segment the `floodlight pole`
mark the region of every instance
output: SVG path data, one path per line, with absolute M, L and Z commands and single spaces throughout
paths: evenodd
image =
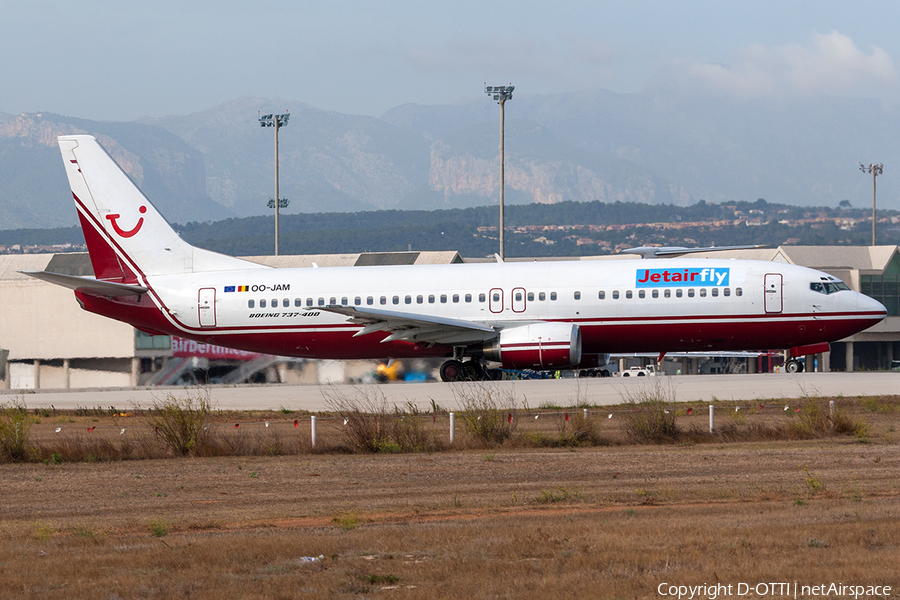
M 505 154 L 504 150 L 505 136 L 505 102 L 512 98 L 512 94 L 515 88 L 511 85 L 507 86 L 485 86 L 485 92 L 500 104 L 500 166 L 499 221 L 499 255 L 501 260 L 505 260 L 505 234 L 504 211 L 505 173 Z
M 275 183 L 275 199 L 274 203 L 275 213 L 275 246 L 274 255 L 279 256 L 279 211 L 280 205 L 279 182 L 279 148 L 278 133 L 280 128 L 287 125 L 290 116 L 289 112 L 284 114 L 278 115 L 270 114 L 259 117 L 260 127 L 274 127 L 274 145 L 275 151 L 274 167 Z
M 883 173 L 883 164 L 870 164 L 867 166 L 861 163 L 860 164 L 860 170 L 865 173 L 871 173 L 873 181 L 873 199 L 872 222 L 872 246 L 876 246 L 876 177 Z

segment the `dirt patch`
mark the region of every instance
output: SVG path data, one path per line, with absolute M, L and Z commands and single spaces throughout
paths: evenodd
M 658 584 L 792 580 L 895 583 L 900 549 L 898 447 L 883 441 L 861 444 L 854 438 L 809 441 L 618 447 L 565 450 L 468 450 L 428 454 L 197 458 L 87 463 L 1 465 L 0 577 L 7 587 L 4 597 L 297 597 L 403 597 L 418 598 L 655 596 Z

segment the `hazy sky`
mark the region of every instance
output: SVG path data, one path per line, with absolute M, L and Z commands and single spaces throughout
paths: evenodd
M 0 112 L 13 113 L 46 111 L 98 120 L 121 120 L 197 112 L 242 95 L 286 98 L 341 112 L 378 116 L 401 103 L 440 104 L 483 95 L 481 85 L 515 83 L 519 94 L 603 88 L 623 92 L 635 92 L 663 80 L 679 82 L 689 93 L 789 98 L 798 95 L 855 95 L 900 100 L 900 35 L 900 3 L 874 0 L 858 6 L 846 1 L 734 0 L 679 2 L 673 0 L 615 1 L 389 1 L 335 0 L 318 2 L 167 0 L 139 3 L 116 0 L 0 0 Z

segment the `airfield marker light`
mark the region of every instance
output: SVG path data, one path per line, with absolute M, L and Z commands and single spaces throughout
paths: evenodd
M 715 433 L 715 408 L 713 405 L 709 405 L 709 429 L 710 433 Z
M 315 415 L 311 415 L 311 446 L 314 447 L 316 446 L 317 432 L 317 419 Z
M 299 426 L 299 420 L 294 419 L 294 428 L 298 428 Z
M 875 246 L 876 242 L 876 176 L 883 174 L 883 164 L 870 164 L 867 166 L 861 163 L 860 163 L 859 168 L 861 172 L 872 174 L 873 188 L 873 198 L 872 221 L 872 246 Z
M 499 254 L 501 261 L 505 259 L 504 200 L 505 182 L 505 156 L 504 152 L 505 126 L 505 105 L 506 101 L 512 99 L 512 94 L 515 88 L 513 85 L 505 86 L 487 86 L 485 82 L 485 92 L 496 101 L 500 106 L 500 182 L 499 205 L 500 210 L 499 229 L 499 243 L 500 249 Z

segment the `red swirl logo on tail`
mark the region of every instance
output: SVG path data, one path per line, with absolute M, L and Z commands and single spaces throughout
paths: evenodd
M 110 222 L 115 232 L 120 236 L 124 238 L 128 238 L 132 237 L 138 233 L 142 226 L 144 221 L 143 217 L 140 217 L 135 227 L 130 230 L 124 230 L 118 225 L 117 220 L 120 216 L 120 214 L 109 214 L 105 216 Z M 147 210 L 146 206 L 142 206 L 138 209 L 140 213 L 144 214 Z

